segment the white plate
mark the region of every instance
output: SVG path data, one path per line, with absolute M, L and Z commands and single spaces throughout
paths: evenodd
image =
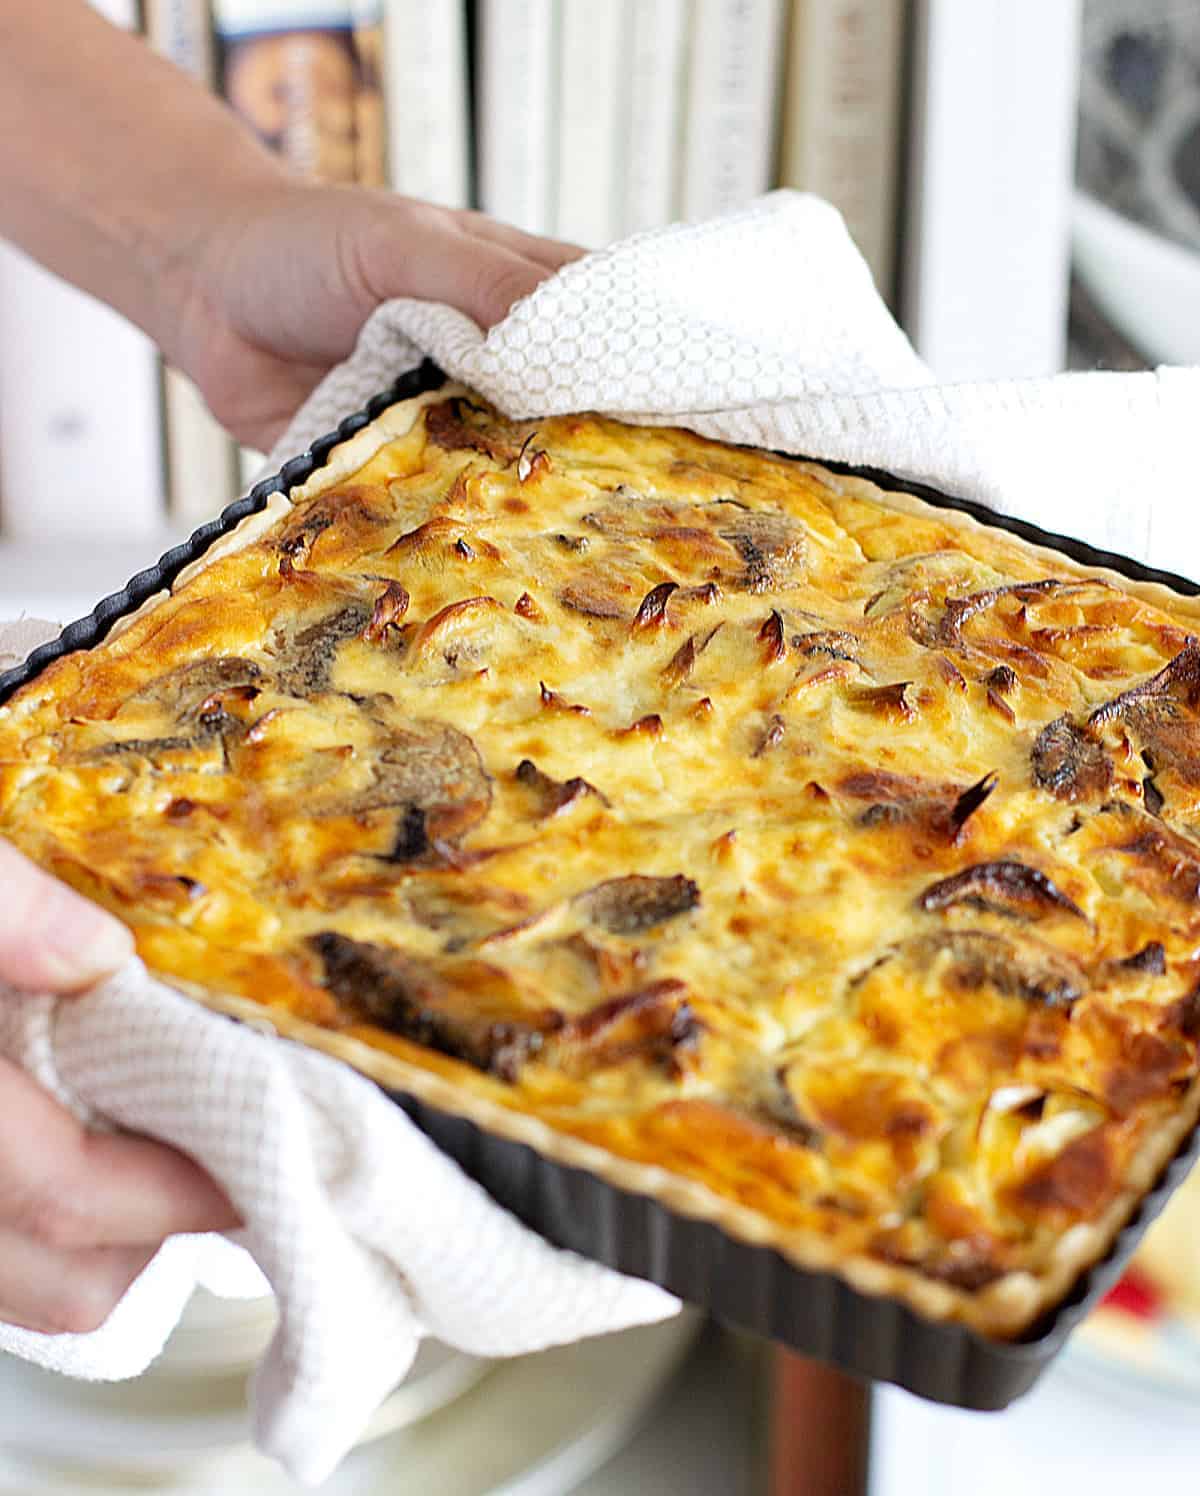
M 113 1383 L 93 1383 L 64 1378 L 13 1358 L 0 1357 L 0 1447 L 6 1454 L 35 1464 L 45 1462 L 98 1472 L 107 1469 L 127 1476 L 160 1477 L 249 1444 L 250 1437 L 245 1375 L 183 1376 L 153 1367 L 135 1380 Z M 363 1438 L 373 1440 L 423 1418 L 452 1401 L 486 1373 L 489 1364 L 428 1340 L 423 1343 L 408 1377 L 377 1411 Z
M 690 1311 L 667 1323 L 602 1337 L 507 1362 L 493 1363 L 487 1374 L 449 1406 L 353 1452 L 320 1491 L 325 1496 L 561 1496 L 607 1459 L 620 1445 L 684 1357 L 699 1330 L 700 1317 Z M 0 1465 L 0 1492 L 7 1496 L 78 1496 L 102 1490 L 112 1496 L 143 1496 L 155 1489 L 192 1496 L 299 1496 L 304 1489 L 285 1477 L 273 1463 L 247 1449 L 184 1471 L 154 1487 L 144 1479 L 59 1468 Z M 152 1433 L 152 1422 L 142 1421 L 142 1436 Z

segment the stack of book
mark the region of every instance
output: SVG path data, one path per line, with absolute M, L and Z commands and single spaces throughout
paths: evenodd
M 382 187 L 449 207 L 475 207 L 523 228 L 594 248 L 675 220 L 702 219 L 737 207 L 777 184 L 817 192 L 838 206 L 886 298 L 903 278 L 936 345 L 940 283 L 970 298 L 1011 252 L 980 183 L 996 179 L 996 163 L 974 159 L 974 142 L 999 150 L 995 121 L 944 118 L 944 99 L 968 100 L 989 50 L 950 0 L 141 0 L 92 0 L 112 21 L 144 31 L 146 42 L 222 96 L 299 174 Z M 244 489 L 257 458 L 236 450 L 181 372 L 163 367 L 149 342 L 114 315 L 0 245 L 0 539 L 147 535 L 207 520 Z M 1015 92 L 991 89 L 1009 135 L 1020 136 L 1023 162 L 1007 158 L 1002 212 L 1010 216 L 1017 184 L 1061 174 L 1065 150 L 1019 126 L 1022 116 L 1044 121 L 1028 88 Z M 999 39 L 1024 48 L 1023 31 L 1004 16 L 1038 9 L 1033 0 L 980 0 Z M 918 95 L 908 109 L 904 89 L 915 35 L 918 45 L 954 43 L 958 56 L 917 57 Z M 957 182 L 973 178 L 971 224 L 953 210 Z M 1014 320 L 992 298 L 991 324 L 1011 330 Z M 931 161 L 930 191 L 921 192 L 922 154 Z M 957 241 L 970 244 L 970 256 L 953 256 Z M 1027 300 L 1029 254 L 1020 260 Z M 904 267 L 896 250 L 905 223 Z

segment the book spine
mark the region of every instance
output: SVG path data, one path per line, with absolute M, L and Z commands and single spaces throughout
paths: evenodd
M 214 516 L 237 496 L 239 488 L 234 445 L 210 413 L 197 389 L 180 371 L 162 367 L 162 403 L 169 515 L 183 524 L 194 525 Z M 143 0 L 147 39 L 156 51 L 210 87 L 215 82 L 215 46 L 208 4 L 203 0 Z
M 689 58 L 683 180 L 683 217 L 697 220 L 735 209 L 769 188 L 774 155 L 776 111 L 784 14 L 783 0 L 695 0 Z
M 561 0 L 557 61 L 558 91 L 555 208 L 553 230 L 557 237 L 594 249 L 619 238 L 622 228 L 622 186 L 627 157 L 627 99 L 630 89 L 629 51 L 634 11 L 628 0 Z
M 387 132 L 383 82 L 384 60 L 384 17 L 383 0 L 353 0 L 353 43 L 356 66 L 356 86 L 354 115 L 356 179 L 360 185 L 378 187 L 387 186 Z
M 903 0 L 794 0 L 783 116 L 781 184 L 815 193 L 838 207 L 882 294 L 891 299 L 895 260 L 901 90 L 905 41 Z
M 357 180 L 356 110 L 359 82 L 359 65 L 354 42 L 354 5 L 348 0 L 341 4 L 321 4 L 306 0 L 213 0 L 213 16 L 216 29 L 221 90 L 227 100 L 266 144 L 280 153 L 298 173 L 331 182 L 352 183 Z
M 637 0 L 633 7 L 629 60 L 629 87 L 626 94 L 626 148 L 622 210 L 622 233 L 630 234 L 662 226 L 676 217 L 679 209 L 679 171 L 682 136 L 688 8 L 684 0 Z
M 431 7 L 426 0 L 386 0 L 384 19 L 384 71 L 390 185 L 395 191 L 443 206 L 461 208 L 470 206 L 469 155 L 470 125 L 465 5 L 462 0 L 441 0 Z
M 550 145 L 556 100 L 555 40 L 559 13 L 553 0 L 479 0 L 480 70 L 479 148 L 481 205 L 486 213 L 533 233 L 547 233 L 554 218 L 553 189 L 556 178 Z
M 1060 371 L 1065 362 L 1080 16 L 1078 0 L 1047 6 L 1040 0 L 920 0 L 915 17 L 913 103 L 907 173 L 902 321 L 919 352 L 943 381 L 1035 377 Z
M 160 533 L 165 516 L 157 355 L 149 339 L 114 311 L 47 271 L 10 246 L 0 245 L 0 492 L 4 493 L 0 524 L 6 539 L 67 543 L 88 537 L 133 538 Z M 117 25 L 137 30 L 138 14 L 133 0 L 97 0 L 94 7 Z

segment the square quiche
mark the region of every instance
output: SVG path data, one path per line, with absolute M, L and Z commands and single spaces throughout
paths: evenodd
M 0 709 L 0 835 L 130 924 L 147 966 L 192 998 L 333 1053 L 387 1086 L 415 1094 L 788 1257 L 998 1339 L 1021 1336 L 1098 1259 L 1195 1124 L 1200 1104 L 1200 606 L 1179 594 L 1088 568 L 958 514 L 798 460 L 588 415 L 514 423 L 459 386 L 396 404 L 335 452 L 313 479 L 244 523 L 97 647 L 58 659 Z

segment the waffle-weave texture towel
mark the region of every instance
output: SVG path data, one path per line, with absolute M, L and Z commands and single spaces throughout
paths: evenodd
M 1187 571 L 1199 523 L 1195 464 L 1186 445 L 1200 400 L 1200 372 L 1184 370 L 949 387 L 938 385 L 891 320 L 834 211 L 814 199 L 781 192 L 725 219 L 646 235 L 577 262 L 543 285 L 486 336 L 458 312 L 424 303 L 393 302 L 373 316 L 352 359 L 328 378 L 301 411 L 271 460 L 276 467 L 427 354 L 517 418 L 592 408 L 652 423 L 676 422 L 718 438 L 891 468 L 1163 566 Z M 329 1471 L 408 1363 L 421 1331 L 480 1354 L 508 1354 L 671 1313 L 669 1297 L 552 1251 L 491 1205 L 367 1083 L 325 1058 L 262 1038 L 201 1011 L 156 983 L 136 964 L 84 1001 L 0 1000 L 0 1048 L 85 1109 L 185 1147 L 223 1183 L 249 1225 L 242 1239 L 279 1295 L 282 1325 L 254 1386 L 259 1443 L 309 1481 Z M 56 1340 L 0 1327 L 0 1347 L 77 1374 L 114 1377 L 135 1373 L 163 1343 L 202 1261 L 196 1239 L 170 1242 L 101 1332 Z

